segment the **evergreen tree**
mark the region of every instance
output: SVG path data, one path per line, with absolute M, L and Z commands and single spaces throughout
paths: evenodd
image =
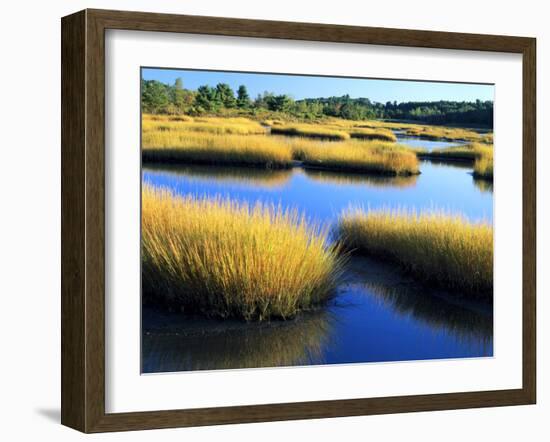
M 216 89 L 213 88 L 207 85 L 203 85 L 205 86 L 200 86 L 197 90 L 197 94 L 195 98 L 195 103 L 198 108 L 207 111 L 217 111 L 221 104 Z
M 218 100 L 222 103 L 225 108 L 231 108 L 235 107 L 237 103 L 233 91 L 229 85 L 225 83 L 219 83 L 216 87 L 216 92 Z
M 240 85 L 237 92 L 237 106 L 240 108 L 249 108 L 251 104 L 251 102 L 247 89 L 245 85 Z

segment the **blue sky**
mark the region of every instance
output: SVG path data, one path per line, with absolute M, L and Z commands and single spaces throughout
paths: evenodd
M 260 93 L 267 91 L 277 94 L 287 94 L 297 99 L 349 95 L 353 98 L 364 97 L 377 102 L 398 101 L 396 102 L 452 100 L 461 101 L 494 100 L 494 86 L 490 85 L 392 80 L 364 79 L 273 74 L 241 73 L 148 68 L 142 68 L 142 77 L 146 80 L 154 79 L 172 85 L 177 77 L 182 78 L 184 88 L 193 90 L 204 84 L 214 86 L 218 83 L 228 83 L 235 91 L 241 83 L 246 86 L 252 99 Z

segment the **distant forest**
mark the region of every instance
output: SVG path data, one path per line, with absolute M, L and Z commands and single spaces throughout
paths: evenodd
M 235 92 L 228 84 L 220 83 L 213 87 L 206 85 L 201 86 L 196 90 L 185 89 L 181 78 L 177 78 L 172 86 L 155 80 L 141 80 L 141 102 L 143 112 L 159 114 L 212 115 L 244 115 L 255 116 L 272 115 L 304 120 L 314 120 L 329 116 L 352 120 L 375 119 L 387 119 L 416 121 L 429 124 L 468 125 L 493 128 L 493 102 L 477 100 L 473 102 L 444 101 L 426 102 L 395 102 L 378 103 L 365 98 L 352 98 L 346 95 L 340 97 L 314 98 L 295 100 L 289 95 L 281 95 L 265 92 L 252 99 L 249 95 L 246 86 L 242 84 Z

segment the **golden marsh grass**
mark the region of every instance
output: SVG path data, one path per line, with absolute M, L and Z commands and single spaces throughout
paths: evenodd
M 355 128 L 349 132 L 351 137 L 354 138 L 369 140 L 378 140 L 390 142 L 397 142 L 397 137 L 391 130 L 383 128 L 376 129 L 372 128 Z
M 142 121 L 142 131 L 144 135 L 149 133 L 160 132 L 171 132 L 182 133 L 195 132 L 219 135 L 250 135 L 265 134 L 266 130 L 262 125 L 255 121 L 245 118 L 217 118 L 213 117 L 203 118 L 193 118 L 185 116 L 158 116 L 144 115 Z
M 183 132 L 145 132 L 142 137 L 142 156 L 144 161 L 161 162 L 186 162 L 204 164 L 221 164 L 248 165 L 275 168 L 282 168 L 289 167 L 292 161 L 292 150 L 288 144 L 275 139 L 264 136 L 246 135 L 227 135 L 195 134 Z
M 341 216 L 337 229 L 338 237 L 347 248 L 383 258 L 398 263 L 416 277 L 426 282 L 459 291 L 463 291 L 464 295 L 492 296 L 493 278 L 493 227 L 486 223 L 472 223 L 460 216 L 453 216 L 440 212 L 428 212 L 420 213 L 397 210 L 366 211 L 362 209 L 350 209 Z
M 260 204 L 254 206 L 223 199 L 197 199 L 176 196 L 165 190 L 157 190 L 145 184 L 142 193 L 142 279 L 144 298 L 149 299 L 156 298 L 208 316 L 241 318 L 247 320 L 261 320 L 269 318 L 291 318 L 298 312 L 323 303 L 332 296 L 341 276 L 344 259 L 336 246 L 328 245 L 327 230 L 307 223 L 297 212 Z
M 492 145 L 477 143 L 468 143 L 470 144 L 461 145 L 438 149 L 434 149 L 429 152 L 420 152 L 421 156 L 427 158 L 458 160 L 474 161 L 479 158 L 484 157 L 493 157 L 493 147 Z
M 433 150 L 430 152 L 419 152 L 418 155 L 421 158 L 445 160 L 462 160 L 474 162 L 473 171 L 474 177 L 489 180 L 493 180 L 493 158 L 494 150 L 492 144 L 471 143 L 466 145 Z
M 474 163 L 474 171 L 473 173 L 475 178 L 480 178 L 488 180 L 493 180 L 493 154 L 489 155 L 484 155 L 476 159 Z
M 410 136 L 417 136 L 423 138 L 435 140 L 442 140 L 440 139 L 451 141 L 461 140 L 468 141 L 484 141 L 489 139 L 489 133 L 483 136 L 476 131 L 460 128 L 454 128 L 435 126 L 420 125 L 411 127 L 406 130 L 406 134 Z
M 414 152 L 409 151 L 402 146 L 391 143 L 376 141 L 367 141 L 351 140 L 346 142 L 332 143 L 323 143 L 297 139 L 292 144 L 295 159 L 301 160 L 306 167 L 322 168 L 334 170 L 342 170 L 393 175 L 411 175 L 419 173 L 418 160 Z
M 324 126 L 320 124 L 288 124 L 286 125 L 275 125 L 271 127 L 271 133 L 276 135 L 297 136 L 311 138 L 317 138 L 338 141 L 348 140 L 350 138 L 350 134 L 344 131 Z

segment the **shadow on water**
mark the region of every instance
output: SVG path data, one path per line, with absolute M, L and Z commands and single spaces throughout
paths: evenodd
M 143 360 L 142 372 L 147 373 L 198 370 L 251 368 L 321 364 L 323 361 L 323 350 L 329 343 L 333 321 L 332 313 L 325 309 L 301 314 L 292 320 L 255 323 L 249 323 L 233 320 L 216 320 L 193 317 L 146 308 L 143 312 L 143 340 L 142 344 Z
M 320 181 L 326 183 L 338 185 L 357 185 L 364 184 L 371 187 L 388 188 L 394 187 L 401 188 L 413 187 L 417 184 L 418 175 L 406 176 L 394 176 L 372 175 L 357 173 L 331 171 L 310 169 L 304 169 L 306 176 L 315 181 Z
M 485 356 L 492 356 L 492 305 L 465 301 L 447 293 L 422 287 L 392 266 L 364 257 L 352 257 L 344 280 L 338 291 L 338 295 L 324 308 L 302 314 L 292 320 L 250 323 L 240 321 L 207 319 L 145 307 L 143 311 L 142 372 L 147 373 L 199 370 L 229 369 L 371 362 Z M 436 342 L 426 345 L 426 333 L 437 337 Z
M 476 188 L 483 192 L 487 192 L 492 193 L 494 190 L 494 186 L 492 181 L 484 179 L 480 179 L 475 177 L 473 177 L 473 182 Z
M 421 160 L 422 163 L 426 164 L 428 163 L 435 167 L 446 168 L 450 168 L 468 170 L 472 171 L 473 167 L 473 161 L 456 160 L 452 159 L 432 158 L 426 157 Z
M 493 328 L 493 306 L 491 302 L 469 300 L 456 293 L 452 293 L 424 286 L 416 281 L 409 279 L 392 266 L 378 262 L 371 258 L 363 257 L 358 257 L 353 260 L 350 271 L 352 275 L 350 286 L 356 289 L 361 289 L 382 303 L 396 314 L 409 317 L 426 325 L 433 331 L 441 331 L 456 338 L 466 340 L 472 340 L 488 345 L 492 342 Z
M 209 182 L 215 181 L 221 184 L 241 184 L 247 186 L 261 186 L 265 190 L 282 187 L 289 181 L 292 174 L 291 170 L 284 170 L 279 169 L 275 170 L 263 168 L 252 168 L 229 166 L 216 166 L 165 164 L 149 163 L 143 167 L 143 171 L 158 174 L 163 174 L 169 177 L 185 177 L 185 179 L 208 183 Z

